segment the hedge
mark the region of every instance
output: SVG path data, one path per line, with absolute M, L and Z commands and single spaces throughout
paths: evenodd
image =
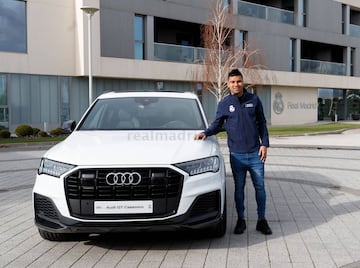
M 5 138 L 3 139 L 10 138 L 11 134 L 8 130 L 0 130 L 0 138 Z
M 18 125 L 15 130 L 15 134 L 19 137 L 24 137 L 33 135 L 33 128 L 31 126 L 23 124 L 24 125 Z

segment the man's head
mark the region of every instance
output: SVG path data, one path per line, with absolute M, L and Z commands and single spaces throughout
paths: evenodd
M 241 72 L 237 69 L 233 69 L 229 72 L 228 76 L 228 80 L 227 84 L 229 89 L 230 89 L 231 94 L 235 94 L 241 96 L 242 96 L 243 92 L 244 83 L 243 82 L 243 76 Z
M 230 77 L 237 76 L 241 76 L 243 79 L 243 76 L 241 72 L 237 69 L 233 69 L 229 72 L 228 76 L 228 80 Z

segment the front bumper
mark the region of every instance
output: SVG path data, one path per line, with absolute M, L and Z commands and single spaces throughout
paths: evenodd
M 160 231 L 186 229 L 201 229 L 214 226 L 222 220 L 222 202 L 221 191 L 218 190 L 200 195 L 195 199 L 187 212 L 181 215 L 164 219 L 136 219 L 136 221 L 127 220 L 125 221 L 118 220 L 106 221 L 85 221 L 78 219 L 65 217 L 61 214 L 52 200 L 45 196 L 35 193 L 33 197 L 35 214 L 35 222 L 38 228 L 46 231 L 58 233 L 100 233 L 138 231 Z

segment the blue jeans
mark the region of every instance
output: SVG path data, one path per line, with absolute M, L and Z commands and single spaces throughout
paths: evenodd
M 264 163 L 261 161 L 257 151 L 252 153 L 238 153 L 230 152 L 230 162 L 234 179 L 235 187 L 235 200 L 237 212 L 240 219 L 245 219 L 245 215 L 244 213 L 245 209 L 244 200 L 245 197 L 244 190 L 246 182 L 246 175 L 247 171 L 249 171 L 255 191 L 257 206 L 258 220 L 265 219 L 266 195 L 264 181 Z

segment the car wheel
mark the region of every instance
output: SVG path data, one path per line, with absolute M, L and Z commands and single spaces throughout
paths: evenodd
M 82 240 L 89 236 L 87 235 L 89 234 L 78 234 L 60 233 L 55 233 L 46 231 L 39 229 L 38 229 L 40 236 L 44 239 L 51 241 L 69 241 Z

